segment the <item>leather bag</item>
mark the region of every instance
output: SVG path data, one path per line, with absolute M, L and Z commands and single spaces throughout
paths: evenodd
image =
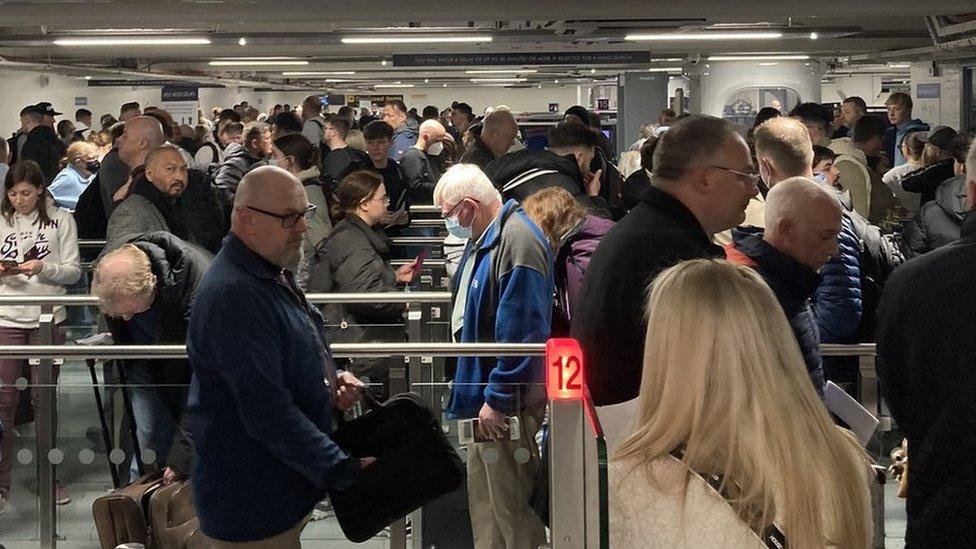
M 151 548 L 148 521 L 147 520 L 150 498 L 162 485 L 162 471 L 143 476 L 127 486 L 114 490 L 109 494 L 98 498 L 93 502 L 92 510 L 100 544 L 102 549 L 113 549 L 122 543 L 139 543 Z
M 457 490 L 464 480 L 465 467 L 442 429 L 438 420 L 418 395 L 411 393 L 398 394 L 381 404 L 366 392 L 366 405 L 370 408 L 364 414 L 341 425 L 332 437 L 338 445 L 356 457 L 375 457 L 376 461 L 361 472 L 354 484 L 348 490 L 330 490 L 330 499 L 341 529 L 348 539 L 355 542 L 367 541 L 395 521 L 439 497 Z

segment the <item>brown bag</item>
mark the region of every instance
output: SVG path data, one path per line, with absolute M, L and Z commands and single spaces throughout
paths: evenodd
M 192 484 L 188 481 L 179 481 L 163 487 L 156 491 L 150 498 L 149 513 L 152 536 L 155 549 L 194 549 L 206 547 L 205 538 L 201 531 L 192 498 Z
M 147 518 L 150 498 L 162 485 L 162 471 L 143 476 L 127 486 L 117 489 L 107 495 L 96 499 L 93 504 L 92 509 L 97 532 L 102 549 L 113 549 L 123 543 L 140 543 L 150 548 Z
M 890 475 L 900 482 L 897 494 L 898 498 L 906 499 L 908 494 L 908 445 L 907 438 L 902 441 L 901 446 L 893 449 L 890 455 L 892 460 L 892 464 L 889 470 Z

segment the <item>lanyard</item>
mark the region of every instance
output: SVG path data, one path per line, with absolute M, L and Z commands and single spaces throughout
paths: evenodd
M 761 532 L 749 523 L 750 528 L 761 540 L 768 549 L 786 549 L 788 546 L 786 538 L 782 532 L 775 524 L 771 523 L 764 528 Z M 732 507 L 731 498 L 724 489 L 723 484 L 723 476 L 718 474 L 708 474 L 692 471 L 697 475 L 714 491 L 718 494 Z M 683 457 L 683 451 L 680 449 L 675 449 L 669 454 L 680 462 Z

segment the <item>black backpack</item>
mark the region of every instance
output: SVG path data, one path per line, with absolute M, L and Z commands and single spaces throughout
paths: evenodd
M 896 241 L 891 235 L 883 234 L 877 226 L 870 224 L 861 214 L 851 211 L 848 214 L 852 222 L 860 243 L 859 263 L 862 304 L 862 318 L 859 330 L 859 342 L 867 342 L 874 341 L 874 335 L 877 311 L 886 281 L 890 275 L 905 260 Z

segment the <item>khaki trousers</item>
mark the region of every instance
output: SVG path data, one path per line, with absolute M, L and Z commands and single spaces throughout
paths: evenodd
M 205 546 L 211 549 L 301 549 L 300 537 L 303 530 L 309 521 L 309 517 L 305 517 L 293 527 L 287 531 L 272 537 L 261 540 L 248 542 L 229 542 L 217 540 L 204 536 L 207 543 Z
M 520 440 L 504 440 L 471 444 L 468 448 L 467 466 L 469 505 L 475 549 L 534 549 L 546 543 L 544 526 L 529 504 L 535 474 L 540 464 L 539 450 L 535 437 L 540 428 L 545 408 L 544 403 L 524 410 L 518 414 L 520 425 Z

